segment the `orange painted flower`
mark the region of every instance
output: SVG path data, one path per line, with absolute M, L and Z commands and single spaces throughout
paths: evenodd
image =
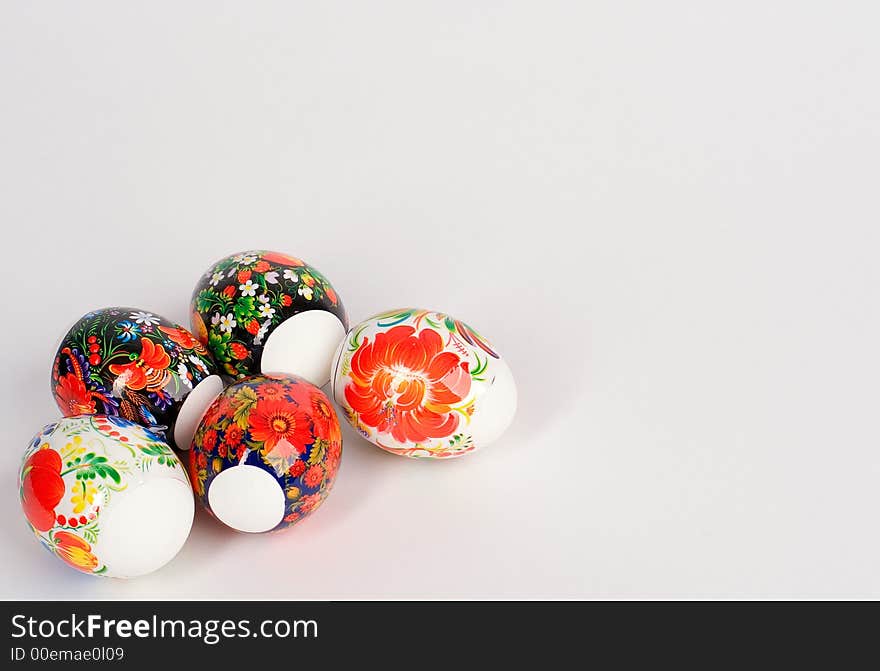
M 265 443 L 265 449 L 269 450 L 283 439 L 292 445 L 299 454 L 305 451 L 305 446 L 313 442 L 312 432 L 307 415 L 292 404 L 281 400 L 264 399 L 258 401 L 250 415 L 250 432 L 253 439 Z
M 316 436 L 324 440 L 331 441 L 336 441 L 341 440 L 341 436 L 339 424 L 335 414 L 326 396 L 322 393 L 311 393 L 311 400 L 312 419 Z
M 36 530 L 44 532 L 52 528 L 55 522 L 55 508 L 63 497 L 65 492 L 65 485 L 60 474 L 62 463 L 59 453 L 49 448 L 36 450 L 25 462 L 21 488 L 21 504 L 26 517 Z
M 146 387 L 152 391 L 161 389 L 167 380 L 168 374 L 167 369 L 171 361 L 169 356 L 161 344 L 155 344 L 147 338 L 141 337 L 141 354 L 126 364 L 111 364 L 108 369 L 115 375 L 119 376 L 127 387 L 133 390 L 139 390 Z
M 82 379 L 73 374 L 67 374 L 59 377 L 55 390 L 56 401 L 62 408 L 65 415 L 72 416 L 83 414 L 94 414 L 96 410 L 94 400 Z
M 90 544 L 78 536 L 67 531 L 58 531 L 53 534 L 55 553 L 63 560 L 75 569 L 88 573 L 94 572 L 98 568 L 99 564 L 97 557 L 92 553 Z
M 207 351 L 200 341 L 188 331 L 182 328 L 165 327 L 160 325 L 159 330 L 166 334 L 170 340 L 186 350 L 194 350 L 202 354 L 207 354 Z
M 353 356 L 351 362 L 351 382 L 344 390 L 345 398 L 364 424 L 376 428 L 379 433 L 389 433 L 400 443 L 419 443 L 431 438 L 445 438 L 456 430 L 460 418 L 452 411 L 452 406 L 461 401 L 469 394 L 471 382 L 467 362 L 462 362 L 456 353 L 444 351 L 441 336 L 433 329 L 425 329 L 417 334 L 412 326 L 400 325 L 376 335 L 374 343 L 366 338 Z

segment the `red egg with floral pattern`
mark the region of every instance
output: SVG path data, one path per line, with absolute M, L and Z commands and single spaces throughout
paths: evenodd
M 237 378 L 264 373 L 278 373 L 299 376 L 321 387 L 329 380 L 331 359 L 339 342 L 344 338 L 348 322 L 340 297 L 332 285 L 317 269 L 296 257 L 274 251 L 254 250 L 229 256 L 213 264 L 204 274 L 193 291 L 191 303 L 192 330 L 202 340 L 227 375 Z
M 56 353 L 51 373 L 51 386 L 57 404 L 63 415 L 102 414 L 122 417 L 162 433 L 173 447 L 188 449 L 197 424 L 204 411 L 224 386 L 216 366 L 204 345 L 187 330 L 165 318 L 145 310 L 127 307 L 112 307 L 89 312 L 78 320 L 63 337 Z
M 213 516 L 229 527 L 242 532 L 259 533 L 287 528 L 311 514 L 324 501 L 334 482 L 341 460 L 342 440 L 338 419 L 327 396 L 304 378 L 272 374 L 244 378 L 227 387 L 208 409 L 195 433 L 189 461 L 190 476 L 197 498 Z
M 512 422 L 517 404 L 516 386 L 510 369 L 492 345 L 473 328 L 461 321 L 441 312 L 410 308 L 383 313 L 354 326 L 336 352 L 333 365 L 332 393 L 350 423 L 363 437 L 389 452 L 408 457 L 451 458 L 467 454 L 496 440 Z

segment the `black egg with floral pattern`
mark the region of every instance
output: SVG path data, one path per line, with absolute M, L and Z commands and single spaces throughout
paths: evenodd
M 235 378 L 270 372 L 297 375 L 320 387 L 328 381 L 332 356 L 347 332 L 348 320 L 339 295 L 329 281 L 314 267 L 293 256 L 273 251 L 255 250 L 229 256 L 213 264 L 203 275 L 192 294 L 191 307 L 192 331 L 209 349 L 224 373 Z
M 188 449 L 197 420 L 223 386 L 216 365 L 205 347 L 188 330 L 150 311 L 127 307 L 111 307 L 89 312 L 78 320 L 62 339 L 55 356 L 51 373 L 52 392 L 63 415 L 68 416 L 101 414 L 121 417 L 164 433 L 170 444 L 181 449 Z M 189 432 L 181 432 L 177 424 L 182 412 L 191 418 Z M 193 390 L 206 382 L 217 392 L 193 394 Z M 189 407 L 200 402 L 201 408 Z

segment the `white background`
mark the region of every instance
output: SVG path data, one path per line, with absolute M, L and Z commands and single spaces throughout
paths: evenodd
M 880 320 L 878 316 L 880 121 L 878 14 L 873 2 L 396 2 L 248 3 L 4 2 L 0 14 L 0 221 L 3 233 L 2 389 L 4 448 L 0 453 L 0 596 L 8 598 L 331 598 L 880 597 L 878 408 L 880 404 Z M 482 330 L 508 358 L 520 386 L 520 412 L 509 434 L 485 451 L 449 463 L 416 462 L 385 454 L 347 431 L 339 481 L 320 512 L 286 533 L 253 537 L 228 532 L 200 513 L 189 541 L 175 561 L 151 576 L 128 582 L 79 576 L 43 551 L 25 528 L 15 484 L 20 457 L 32 433 L 58 415 L 48 389 L 53 346 L 68 323 L 89 309 L 117 304 L 146 308 L 187 324 L 189 294 L 200 273 L 225 253 L 269 247 L 304 257 L 333 280 L 355 321 L 385 309 L 409 305 L 448 311 Z

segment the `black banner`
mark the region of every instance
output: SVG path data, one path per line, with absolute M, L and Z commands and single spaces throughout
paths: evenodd
M 443 660 L 466 666 L 475 653 L 493 660 L 548 660 L 573 655 L 582 662 L 599 654 L 612 655 L 618 663 L 629 659 L 682 660 L 695 656 L 708 663 L 735 658 L 766 662 L 776 650 L 777 659 L 786 660 L 796 651 L 818 655 L 842 631 L 846 641 L 832 655 L 836 663 L 872 638 L 876 625 L 875 604 L 698 603 L 456 602 L 5 602 L 1 605 L 7 644 L 0 669 L 51 665 L 104 664 L 116 667 L 171 664 L 175 669 L 184 663 L 220 666 L 311 661 L 324 664 L 336 658 L 364 656 L 364 661 L 410 661 L 416 666 Z

